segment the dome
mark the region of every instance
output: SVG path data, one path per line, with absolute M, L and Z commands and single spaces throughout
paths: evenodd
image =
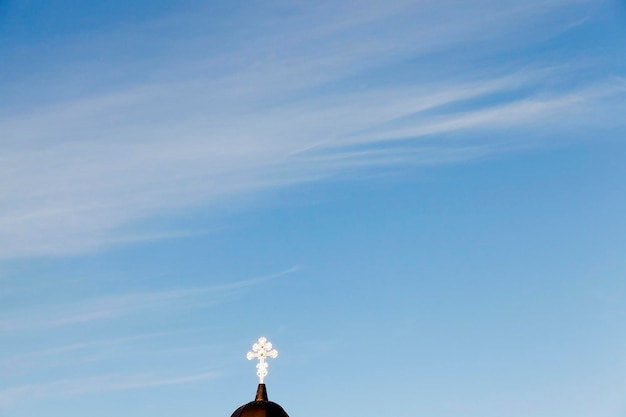
M 233 417 L 290 417 L 279 404 L 269 401 L 268 402 L 267 392 L 265 384 L 261 383 L 258 386 L 255 400 L 240 407 L 230 416 Z

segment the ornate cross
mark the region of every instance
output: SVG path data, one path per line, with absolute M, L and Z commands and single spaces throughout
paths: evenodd
M 257 375 L 260 380 L 260 384 L 264 384 L 264 378 L 268 373 L 267 369 L 268 365 L 266 362 L 266 358 L 276 358 L 278 355 L 278 351 L 272 347 L 272 343 L 268 341 L 265 337 L 260 337 L 257 343 L 253 344 L 252 351 L 247 353 L 247 360 L 258 359 L 259 363 L 256 365 L 257 371 Z

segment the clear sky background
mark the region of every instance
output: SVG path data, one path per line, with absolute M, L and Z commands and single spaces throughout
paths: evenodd
M 255 395 L 255 365 L 244 358 L 256 338 L 266 335 L 280 352 L 266 379 L 270 399 L 279 402 L 291 416 L 506 417 L 626 417 L 626 2 L 601 0 L 281 1 L 140 1 L 0 0 L 0 417 L 226 416 Z

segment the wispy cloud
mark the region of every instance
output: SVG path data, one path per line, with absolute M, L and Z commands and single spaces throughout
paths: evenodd
M 426 143 L 415 139 L 456 132 L 486 131 L 513 126 L 559 128 L 574 111 L 584 120 L 585 110 L 609 108 L 612 100 L 625 98 L 621 80 L 596 79 L 585 85 L 565 88 L 554 81 L 575 73 L 568 62 L 533 63 L 521 69 L 508 65 L 492 68 L 466 66 L 434 78 L 422 75 L 411 61 L 447 48 L 458 48 L 460 41 L 490 46 L 496 55 L 501 47 L 499 37 L 523 30 L 540 15 L 545 19 L 578 1 L 533 2 L 523 7 L 489 1 L 479 14 L 443 5 L 399 1 L 383 6 L 373 1 L 364 8 L 347 1 L 343 6 L 304 5 L 282 20 L 270 17 L 253 19 L 254 40 L 238 32 L 232 34 L 235 50 L 214 49 L 210 59 L 198 59 L 195 43 L 186 59 L 190 67 L 170 68 L 151 82 L 128 82 L 112 85 L 105 91 L 0 114 L 0 213 L 0 258 L 84 252 L 126 242 L 184 236 L 185 230 L 137 229 L 137 221 L 228 203 L 230 198 L 274 188 L 327 179 L 356 168 L 363 170 L 373 166 L 428 165 L 456 162 L 510 150 L 496 136 L 456 143 L 432 140 Z M 532 37 L 550 36 L 578 19 L 573 17 L 539 31 L 525 31 L 525 43 L 533 42 Z M 429 19 L 445 10 L 448 17 L 446 25 L 432 24 Z M 458 62 L 436 59 L 433 64 L 446 68 Z M 418 73 L 401 81 L 399 68 Z M 88 321 L 108 312 L 95 311 L 81 318 Z M 468 110 L 453 109 L 473 99 L 476 103 Z M 360 78 L 367 78 L 368 88 L 359 88 Z M 591 92 L 602 84 L 602 95 Z M 395 30 L 377 30 L 392 25 Z
M 175 289 L 126 294 L 93 298 L 53 307 L 46 310 L 28 314 L 22 317 L 16 316 L 0 320 L 0 331 L 5 332 L 36 328 L 51 328 L 103 320 L 120 318 L 149 311 L 167 310 L 184 301 L 187 306 L 192 299 L 195 306 L 205 306 L 219 303 L 229 299 L 242 290 L 296 272 L 299 268 L 293 267 L 277 273 L 248 280 L 240 281 L 221 285 L 195 288 Z M 80 344 L 66 347 L 67 349 L 80 348 Z
M 52 397 L 69 397 L 101 392 L 140 389 L 144 388 L 200 382 L 219 377 L 215 372 L 200 373 L 179 375 L 161 375 L 141 374 L 121 375 L 117 374 L 83 378 L 66 379 L 20 386 L 5 389 L 0 391 L 0 407 L 6 408 L 27 401 L 39 400 Z
M 155 332 L 126 337 L 120 337 L 76 343 L 36 350 L 5 357 L 0 359 L 0 364 L 8 367 L 16 364 L 33 363 L 37 363 L 38 360 L 56 356 L 69 355 L 73 355 L 76 351 L 81 351 L 100 348 L 109 348 L 115 346 L 126 345 L 143 342 L 149 340 L 165 338 L 204 331 L 207 329 L 192 328 L 183 330 Z

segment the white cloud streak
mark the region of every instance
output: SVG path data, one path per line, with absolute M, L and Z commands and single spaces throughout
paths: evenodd
M 68 354 L 72 355 L 74 352 L 100 348 L 104 347 L 108 348 L 113 346 L 126 345 L 153 339 L 165 338 L 173 336 L 179 336 L 183 334 L 206 331 L 206 329 L 193 328 L 184 330 L 158 332 L 142 334 L 128 337 L 120 337 L 107 339 L 76 343 L 36 350 L 6 357 L 0 359 L 0 364 L 8 367 L 15 364 L 31 364 L 35 363 L 39 360 L 51 357 Z
M 214 286 L 184 289 L 165 290 L 100 297 L 76 302 L 19 317 L 15 316 L 0 320 L 0 332 L 7 332 L 37 328 L 52 328 L 64 326 L 81 324 L 104 320 L 117 319 L 150 311 L 158 311 L 184 302 L 188 305 L 193 299 L 200 307 L 219 303 L 229 299 L 239 292 L 247 288 L 279 278 L 298 271 L 299 267 L 293 267 L 277 273 L 252 279 Z
M 100 392 L 128 390 L 142 389 L 162 386 L 195 383 L 217 378 L 218 374 L 214 372 L 167 376 L 144 374 L 120 375 L 116 374 L 82 378 L 66 379 L 20 386 L 5 389 L 0 391 L 0 407 L 5 408 L 11 407 L 26 401 L 31 401 L 54 397 L 71 397 Z
M 450 8 L 422 3 L 394 2 L 384 7 L 374 2 L 355 14 L 349 1 L 338 8 L 321 5 L 283 20 L 258 23 L 259 36 L 247 44 L 241 38 L 233 41 L 242 48 L 235 51 L 218 50 L 206 63 L 195 60 L 201 74 L 139 84 L 113 86 L 106 92 L 0 115 L 0 258 L 69 254 L 99 250 L 112 244 L 185 235 L 186 231 L 157 229 L 137 230 L 132 227 L 138 221 L 226 203 L 230 198 L 278 187 L 328 179 L 349 170 L 374 166 L 429 165 L 461 161 L 501 152 L 505 148 L 496 137 L 456 144 L 416 140 L 461 131 L 485 131 L 523 125 L 526 130 L 541 123 L 542 128 L 563 126 L 572 112 L 583 116 L 588 107 L 602 108 L 608 98 L 623 100 L 623 82 L 600 80 L 584 87 L 544 89 L 543 84 L 568 73 L 562 68 L 508 70 L 492 71 L 480 70 L 461 76 L 452 74 L 433 83 L 417 76 L 410 85 L 391 83 L 385 75 L 373 76 L 370 88 L 356 88 L 349 82 L 353 76 L 394 66 L 459 42 L 486 42 L 521 28 L 537 15 L 537 2 L 520 8 L 487 1 L 480 16 L 452 11 L 445 26 L 430 24 L 428 18 Z M 547 15 L 575 2 L 542 2 L 541 13 Z M 481 102 L 471 109 L 462 111 L 440 110 L 461 105 L 472 100 Z M 490 102 L 491 97 L 509 94 L 508 100 Z M 84 321 L 96 318 L 85 314 Z

